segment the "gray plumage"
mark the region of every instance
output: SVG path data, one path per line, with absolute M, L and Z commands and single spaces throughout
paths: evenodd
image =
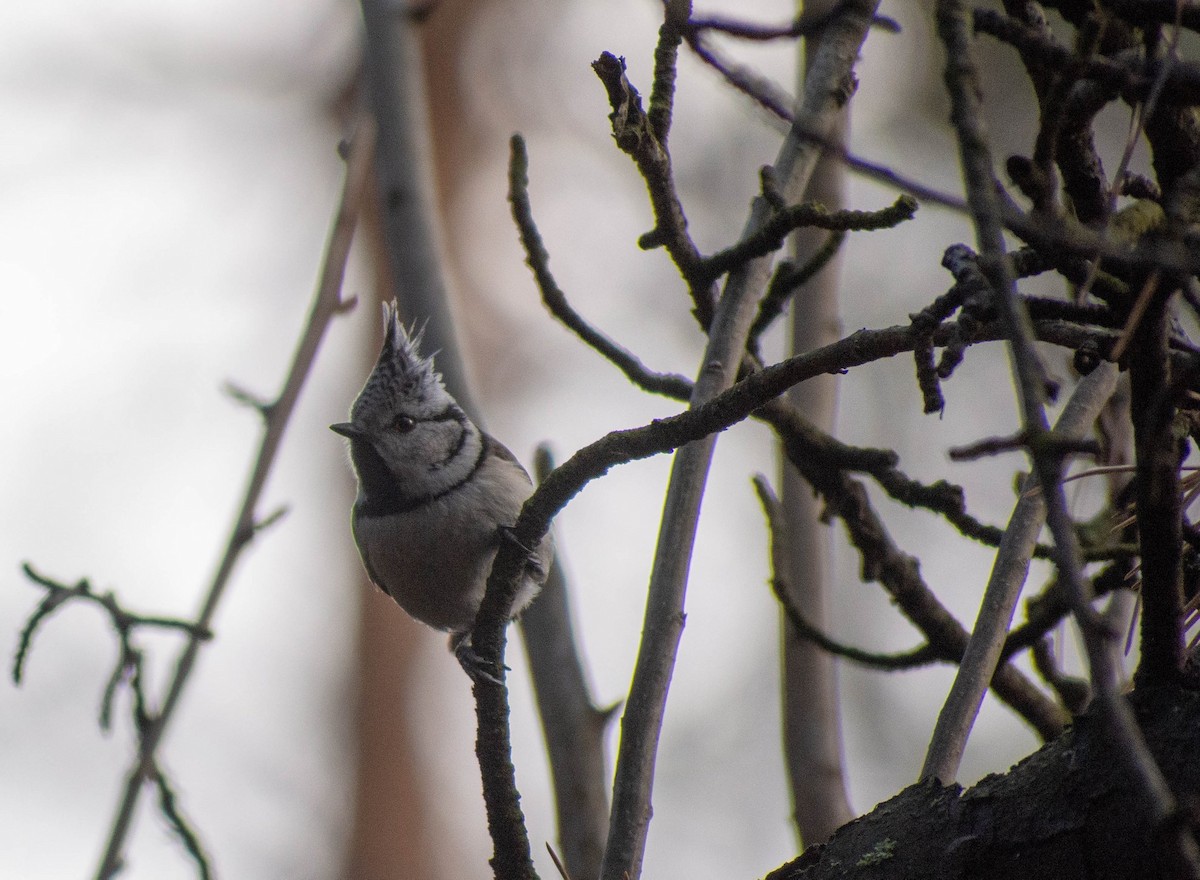
M 470 652 L 465 640 L 479 608 L 503 529 L 513 526 L 532 488 L 529 475 L 507 448 L 479 429 L 446 390 L 430 359 L 420 356 L 420 334 L 409 337 L 392 303 L 384 308 L 386 331 L 380 358 L 352 407 L 349 422 L 332 425 L 331 429 L 349 439 L 350 456 L 359 484 L 352 520 L 357 547 L 371 580 L 393 598 L 408 614 L 432 627 L 451 632 L 451 644 L 462 659 Z M 515 617 L 531 601 L 544 580 L 553 552 L 548 535 L 531 555 L 509 617 Z

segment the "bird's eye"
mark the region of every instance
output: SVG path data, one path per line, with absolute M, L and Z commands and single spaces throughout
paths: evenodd
M 404 415 L 399 415 L 393 420 L 391 428 L 399 433 L 408 433 L 414 428 L 416 424 L 415 420 L 408 416 Z

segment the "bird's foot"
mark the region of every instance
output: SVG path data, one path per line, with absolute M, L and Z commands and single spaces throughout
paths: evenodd
M 525 567 L 527 574 L 539 583 L 544 581 L 546 573 L 539 553 L 529 548 L 517 538 L 514 526 L 498 526 L 501 539 L 515 546 L 526 555 Z
M 486 660 L 478 655 L 473 648 L 470 638 L 470 631 L 460 633 L 453 633 L 450 637 L 450 648 L 466 674 L 476 683 L 486 682 L 499 686 L 504 687 L 503 673 L 508 667 L 497 667 L 496 663 Z
M 514 545 L 528 555 L 532 555 L 533 552 L 520 541 L 517 536 L 515 526 L 499 525 L 498 529 L 501 539 L 506 542 Z

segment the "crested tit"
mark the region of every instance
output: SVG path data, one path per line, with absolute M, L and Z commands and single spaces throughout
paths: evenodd
M 446 390 L 431 361 L 419 353 L 421 333 L 410 336 L 401 323 L 394 302 L 384 306 L 385 336 L 379 360 L 351 408 L 350 421 L 329 426 L 349 441 L 350 458 L 359 483 L 352 514 L 353 533 L 369 578 L 415 619 L 451 634 L 450 645 L 471 677 L 493 678 L 479 664 L 469 645 L 469 633 L 481 603 L 490 569 L 505 529 L 512 527 L 533 486 L 527 472 L 505 446 L 478 428 Z M 532 600 L 548 573 L 553 551 L 549 535 L 531 552 L 509 616 L 515 618 Z

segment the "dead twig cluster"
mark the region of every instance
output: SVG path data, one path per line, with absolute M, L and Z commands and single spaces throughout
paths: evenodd
M 709 345 L 738 366 L 725 389 L 660 373 L 579 315 L 552 276 L 528 195 L 528 156 L 519 136 L 511 143 L 510 200 L 527 259 L 548 310 L 641 388 L 690 402 L 687 412 L 600 439 L 548 474 L 516 525 L 522 543 L 531 547 L 574 494 L 617 463 L 678 449 L 674 473 L 697 499 L 687 463 L 706 459 L 712 433 L 750 416 L 773 426 L 789 462 L 824 502 L 826 519 L 839 519 L 860 556 L 863 580 L 878 582 L 928 641 L 912 651 L 891 655 L 846 646 L 782 602 L 796 632 L 837 655 L 884 670 L 942 661 L 963 665 L 922 775 L 951 781 L 983 693 L 988 688 L 1049 739 L 1090 699 L 1160 828 L 1168 828 L 1177 809 L 1125 703 L 1113 634 L 1092 606 L 1096 596 L 1120 587 L 1110 575 L 1136 556 L 1151 559 L 1154 599 L 1142 615 L 1143 654 L 1138 683 L 1174 683 L 1182 673 L 1181 560 L 1187 552 L 1178 477 L 1183 435 L 1179 408 L 1197 385 L 1196 350 L 1170 318 L 1172 294 L 1195 287 L 1194 213 L 1178 193 L 1200 162 L 1200 128 L 1191 122 L 1193 67 L 1177 61 L 1173 37 L 1139 44 L 1118 25 L 1137 22 L 1152 4 L 1124 3 L 1100 23 L 1064 3 L 1062 13 L 1083 35 L 1074 50 L 1057 44 L 1025 4 L 1012 3 L 1007 15 L 977 11 L 973 26 L 1018 48 L 1041 104 L 1043 118 L 1031 159 L 1011 158 L 1008 170 L 1031 207 L 1024 210 L 996 179 L 981 108 L 968 16 L 960 3 L 941 2 L 937 11 L 967 199 L 932 191 L 882 166 L 849 155 L 826 140 L 818 107 L 843 105 L 853 92 L 850 70 L 819 68 L 799 102 L 716 53 L 705 34 L 757 40 L 802 35 L 827 47 L 880 23 L 871 4 L 839 3 L 828 16 L 778 29 L 690 16 L 686 3 L 667 3 L 648 110 L 619 58 L 606 53 L 593 65 L 609 96 L 614 139 L 645 179 L 656 223 L 638 244 L 666 248 L 680 272 Z M 831 230 L 828 248 L 813 261 L 819 268 L 845 236 L 909 219 L 916 203 L 902 199 L 884 212 L 826 212 L 818 205 L 795 203 L 790 150 L 802 144 L 831 150 L 853 168 L 915 197 L 968 212 L 977 226 L 978 250 L 954 244 L 944 258 L 955 284 L 903 327 L 869 330 L 773 365 L 763 365 L 756 340 L 785 307 L 796 278 L 815 270 L 772 261 L 790 230 L 802 226 Z M 981 523 L 967 512 L 962 491 L 946 482 L 925 486 L 903 475 L 894 452 L 849 447 L 816 430 L 778 396 L 804 379 L 911 351 L 927 413 L 944 409 L 941 387 L 976 344 L 1007 342 L 1023 419 L 1014 436 L 975 443 L 963 458 L 1023 450 L 1033 463 L 1033 481 L 1007 529 Z M 684 43 L 730 82 L 790 125 L 781 159 L 762 174 L 763 186 L 741 240 L 710 256 L 703 255 L 687 233 L 686 211 L 673 181 L 668 141 L 675 56 Z M 683 610 L 684 590 L 665 553 L 661 539 L 641 653 L 622 729 L 616 793 L 602 877 L 638 876 L 658 730 Z M 865 474 L 901 503 L 934 511 L 970 538 L 999 547 L 994 590 L 971 631 L 954 619 L 921 577 L 917 560 L 895 545 L 855 473 Z M 1133 376 L 1140 548 L 1115 535 L 1101 542 L 1070 515 L 1061 485 L 1069 459 L 1106 452 L 1090 429 L 1116 384 L 1116 368 L 1103 361 L 1117 362 Z M 1133 105 L 1156 156 L 1156 181 L 1134 182 L 1122 168 L 1113 184 L 1105 177 L 1090 134 L 1098 109 L 1116 99 Z M 1041 640 L 1069 612 L 1081 624 L 1091 671 L 1082 691 L 1052 667 Z M 1034 344 L 1047 342 L 1072 350 L 1085 373 L 1067 417 L 1052 430 L 1045 408 L 1059 393 Z M 503 647 L 502 623 L 492 615 L 513 585 L 520 560 L 500 553 L 475 640 L 492 654 Z M 1031 601 L 1029 621 L 1013 629 L 1011 619 L 1031 557 L 1052 559 L 1057 577 L 1043 599 Z M 1114 193 L 1162 203 L 1161 218 L 1133 235 L 1114 236 Z M 1025 296 L 1016 280 L 1048 271 L 1058 272 L 1076 292 L 1063 300 Z M 1190 876 L 1200 870 L 1191 832 L 1180 829 L 1169 845 Z M 1030 647 L 1052 691 L 1043 691 L 1008 661 Z M 669 501 L 662 533 L 685 561 L 692 531 L 677 524 Z M 754 310 L 749 333 L 722 321 L 720 309 Z M 778 504 L 764 480 L 757 484 L 772 523 Z M 1015 233 L 1025 246 L 1008 254 L 1004 233 Z M 1043 515 L 1054 541 L 1036 542 Z M 1119 560 L 1091 578 L 1087 565 Z

